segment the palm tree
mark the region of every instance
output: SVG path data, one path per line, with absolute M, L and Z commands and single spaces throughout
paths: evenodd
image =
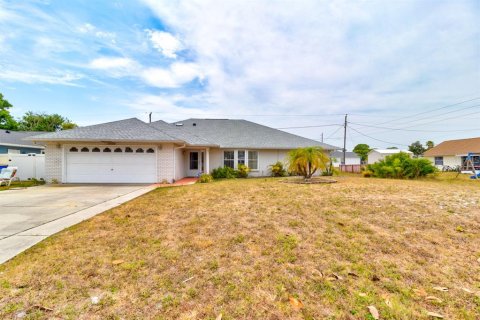
M 303 176 L 306 179 L 310 179 L 317 170 L 325 170 L 330 160 L 324 150 L 320 147 L 305 147 L 307 148 L 302 148 L 291 150 L 288 154 L 289 171 Z
M 432 141 L 428 141 L 426 142 L 427 150 L 428 150 L 433 148 L 434 146 L 434 142 Z

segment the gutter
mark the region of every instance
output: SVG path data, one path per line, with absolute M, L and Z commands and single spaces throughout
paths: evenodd
M 25 145 L 17 144 L 5 143 L 0 141 L 0 145 L 6 146 L 19 147 L 29 148 L 36 149 L 45 149 L 45 147 L 44 146 L 36 145 Z
M 176 158 L 175 160 L 176 154 L 176 150 L 178 149 L 182 149 L 186 147 L 186 144 L 183 144 L 183 146 L 175 147 L 173 149 L 174 153 L 173 151 L 173 182 L 177 181 L 176 180 Z

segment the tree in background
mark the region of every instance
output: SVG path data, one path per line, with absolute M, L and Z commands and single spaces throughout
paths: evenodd
M 18 129 L 24 131 L 53 131 L 71 129 L 77 127 L 77 125 L 68 119 L 57 114 L 36 113 L 29 111 L 19 120 L 18 125 Z
M 368 154 L 371 150 L 370 146 L 366 144 L 358 144 L 354 147 L 353 152 L 354 152 L 360 157 L 361 161 L 361 163 L 366 163 L 368 156 Z
M 417 141 L 413 143 L 407 148 L 415 155 L 413 156 L 416 157 L 416 158 L 422 155 L 427 150 L 419 141 Z
M 327 167 L 330 159 L 323 149 L 320 147 L 308 147 L 304 148 L 300 148 L 292 150 L 288 153 L 289 171 L 303 176 L 305 179 L 309 179 L 319 170 L 325 170 Z
M 27 112 L 22 118 L 17 121 L 11 116 L 9 109 L 14 106 L 6 100 L 0 92 L 0 129 L 27 131 L 52 131 L 72 129 L 77 127 L 77 125 L 68 119 L 57 114 L 35 113 L 31 111 Z
M 398 149 L 398 147 L 393 146 L 391 147 L 387 147 L 387 149 Z
M 433 141 L 427 141 L 426 144 L 427 150 L 429 150 L 433 148 L 435 146 Z
M 0 129 L 12 130 L 16 130 L 18 125 L 14 118 L 11 115 L 9 109 L 13 107 L 6 99 L 5 100 L 3 96 L 0 92 Z

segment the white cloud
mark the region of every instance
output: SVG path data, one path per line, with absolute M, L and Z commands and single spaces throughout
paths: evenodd
M 84 78 L 84 75 L 78 73 L 66 71 L 49 71 L 44 69 L 42 73 L 26 72 L 22 71 L 10 70 L 7 69 L 0 72 L 0 79 L 8 81 L 28 83 L 29 84 L 58 84 L 72 86 L 79 86 L 76 82 L 79 80 Z
M 192 81 L 197 78 L 202 79 L 203 77 L 202 73 L 200 69 L 196 64 L 192 63 L 182 63 L 178 62 L 170 65 L 170 67 L 166 69 L 164 68 L 147 68 L 142 71 L 141 76 L 147 84 L 157 87 L 164 88 L 175 88 Z
M 86 23 L 78 27 L 78 31 L 82 33 L 88 33 L 92 32 L 96 29 L 93 25 L 89 23 Z
M 77 28 L 78 32 L 79 32 L 83 34 L 91 35 L 95 37 L 103 40 L 107 40 L 114 44 L 116 43 L 116 36 L 117 36 L 115 32 L 110 32 L 102 30 L 100 30 L 95 26 L 89 23 L 85 23 Z
M 313 114 L 383 111 L 388 118 L 388 112 L 415 112 L 419 109 L 440 106 L 467 98 L 478 92 L 478 11 L 474 11 L 475 1 L 445 1 L 433 7 L 427 2 L 403 1 L 386 4 L 380 1 L 366 2 L 338 1 L 333 2 L 313 1 L 283 1 L 274 6 L 269 1 L 225 1 L 220 5 L 214 0 L 189 1 L 143 0 L 173 33 L 182 35 L 182 42 L 186 49 L 194 53 L 196 64 L 207 78 L 204 94 L 209 97 L 204 109 L 223 108 L 223 113 L 257 113 L 296 114 L 300 113 Z M 156 79 L 164 84 L 174 82 L 169 72 L 161 70 Z M 302 119 L 303 124 L 319 124 L 319 118 Z M 264 119 L 270 125 L 282 125 L 278 119 Z M 282 120 L 289 126 L 292 120 Z
M 103 70 L 112 69 L 129 69 L 134 67 L 136 62 L 128 58 L 116 57 L 101 57 L 93 60 L 89 64 L 91 68 Z
M 167 32 L 154 30 L 146 30 L 147 33 L 154 48 L 155 48 L 166 57 L 171 58 L 176 58 L 177 54 L 176 53 L 182 49 L 182 45 L 180 41 L 176 37 L 171 34 Z

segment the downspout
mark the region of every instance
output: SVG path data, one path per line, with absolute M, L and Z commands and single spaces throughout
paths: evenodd
M 173 154 L 173 182 L 177 181 L 176 180 L 176 151 L 177 149 L 181 149 L 186 147 L 186 144 L 182 145 L 184 146 L 174 147 L 173 150 L 174 151 Z

